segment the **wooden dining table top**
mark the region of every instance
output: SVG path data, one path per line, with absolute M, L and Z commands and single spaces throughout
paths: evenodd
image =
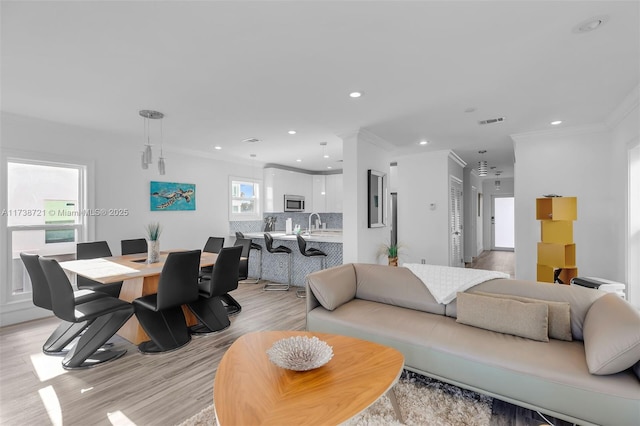
M 108 257 L 60 262 L 60 266 L 65 270 L 101 283 L 105 284 L 160 274 L 168 255 L 172 252 L 184 251 L 186 250 L 169 250 L 160 252 L 160 261 L 156 263 L 146 264 L 147 254 L 143 253 Z M 200 267 L 215 265 L 218 255 L 216 253 L 202 252 L 200 260 Z

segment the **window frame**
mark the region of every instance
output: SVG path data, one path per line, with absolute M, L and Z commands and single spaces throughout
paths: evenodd
M 90 216 L 78 216 L 78 223 L 58 224 L 8 225 L 8 215 L 2 215 L 0 225 L 0 239 L 5 243 L 0 245 L 0 267 L 4 272 L 1 277 L 2 281 L 0 288 L 0 307 L 32 300 L 32 293 L 27 289 L 20 293 L 14 294 L 12 289 L 13 281 L 13 233 L 23 231 L 71 229 L 77 232 L 77 242 L 87 241 L 93 238 L 95 230 L 95 218 Z M 31 165 L 78 169 L 78 207 L 80 211 L 92 208 L 94 204 L 93 191 L 89 189 L 94 187 L 94 161 L 59 156 L 54 154 L 37 153 L 14 150 L 2 150 L 0 166 L 0 173 L 3 183 L 0 187 L 1 210 L 8 209 L 8 163 L 17 163 Z M 61 258 L 67 255 L 75 255 L 75 253 L 60 254 Z
M 229 194 L 228 198 L 229 204 L 229 221 L 249 221 L 262 220 L 262 180 L 253 178 L 234 176 L 229 176 Z M 235 183 L 250 183 L 254 185 L 254 197 L 233 197 L 233 187 Z M 247 213 L 237 213 L 233 211 L 233 202 L 238 200 L 254 200 L 254 204 L 256 208 L 255 212 Z

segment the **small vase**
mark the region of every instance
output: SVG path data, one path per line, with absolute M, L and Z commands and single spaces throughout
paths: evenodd
M 159 240 L 147 240 L 148 252 L 147 260 L 147 264 L 149 264 L 156 263 L 160 261 L 160 249 Z
M 393 266 L 397 267 L 398 265 L 398 257 L 388 257 L 388 264 L 389 266 Z

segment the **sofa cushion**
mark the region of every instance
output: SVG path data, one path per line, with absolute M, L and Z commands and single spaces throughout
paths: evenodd
M 480 295 L 469 293 L 457 293 L 458 311 L 457 322 L 506 334 L 510 334 L 544 342 L 549 342 L 548 331 L 548 304 L 531 302 L 527 303 L 514 300 Z
M 579 286 L 553 284 L 511 279 L 498 279 L 485 282 L 471 288 L 467 292 L 478 291 L 492 293 L 499 293 L 560 302 L 568 302 L 571 306 L 570 310 L 571 328 L 573 339 L 583 340 L 583 327 L 584 319 L 588 310 L 593 302 L 606 293 L 602 291 Z M 455 318 L 457 315 L 457 304 L 455 300 L 446 306 L 446 315 Z
M 590 373 L 598 375 L 604 375 L 618 373 L 631 367 L 640 360 L 640 312 L 613 292 L 603 296 L 593 303 L 586 316 L 584 326 L 584 341 L 587 363 Z
M 347 264 L 325 270 L 317 271 L 307 276 L 306 280 L 309 287 L 315 297 L 324 308 L 331 311 L 342 305 L 355 297 L 356 289 L 356 278 L 353 264 Z
M 436 301 L 422 281 L 413 274 L 409 269 L 402 267 L 392 267 L 383 265 L 367 264 L 354 264 L 357 282 L 356 298 L 366 300 L 384 303 L 441 315 L 445 314 L 445 306 Z
M 477 294 L 492 297 L 496 297 L 509 299 L 527 303 L 545 303 L 548 307 L 548 331 L 550 339 L 551 338 L 568 341 L 572 341 L 570 314 L 570 304 L 566 302 L 556 302 L 539 299 L 522 297 L 521 296 L 509 295 L 495 293 L 479 292 L 473 291 L 473 294 Z

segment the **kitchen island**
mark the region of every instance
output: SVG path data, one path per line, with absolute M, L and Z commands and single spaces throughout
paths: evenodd
M 306 257 L 302 255 L 298 247 L 296 236 L 282 231 L 276 231 L 270 233 L 274 240 L 273 247 L 281 245 L 292 249 L 291 284 L 295 286 L 304 286 L 306 275 L 320 269 L 321 265 L 321 257 Z M 310 236 L 305 233 L 301 234 L 307 242 L 307 248 L 316 248 L 326 253 L 326 267 L 328 268 L 341 265 L 343 257 L 342 230 L 319 230 L 312 232 Z M 269 253 L 266 249 L 264 238 L 264 232 L 244 232 L 245 237 L 262 246 L 262 279 L 278 283 L 287 283 L 288 279 L 287 263 L 288 255 Z M 249 277 L 257 277 L 259 273 L 259 264 L 260 258 L 255 249 L 250 252 L 249 267 Z

